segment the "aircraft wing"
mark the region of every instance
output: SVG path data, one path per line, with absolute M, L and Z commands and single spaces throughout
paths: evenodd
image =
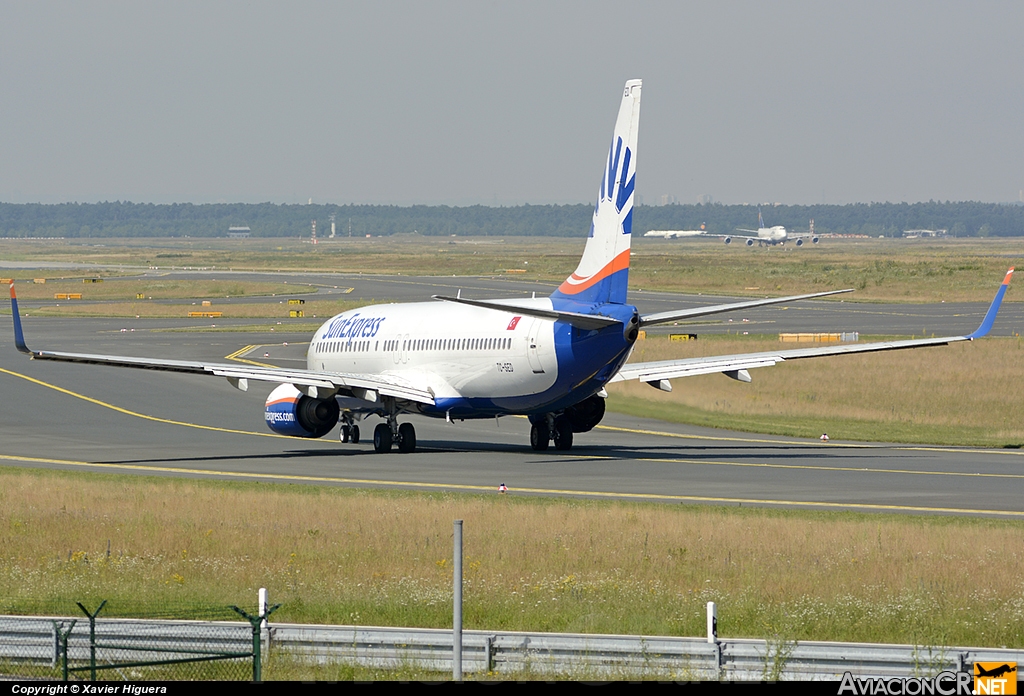
M 20 318 L 13 281 L 10 288 L 16 348 L 33 359 L 77 363 L 225 377 L 235 387 L 245 392 L 249 380 L 292 384 L 310 396 L 328 396 L 338 393 L 373 402 L 377 401 L 379 396 L 388 396 L 421 403 L 434 404 L 432 393 L 394 375 L 378 374 L 360 374 L 263 367 L 224 363 L 189 361 L 51 351 L 31 350 L 26 344 Z
M 681 377 L 720 372 L 741 381 L 751 381 L 747 370 L 762 367 L 766 367 L 789 360 L 835 355 L 918 348 L 971 340 L 985 336 L 991 329 L 1012 276 L 1013 267 L 1007 273 L 979 328 L 969 335 L 904 340 L 783 350 L 756 353 L 625 364 L 609 382 L 639 380 L 669 390 L 661 382 Z
M 854 289 L 839 290 L 785 297 L 746 301 L 700 307 L 682 310 L 671 310 L 664 312 L 642 315 L 639 320 L 641 328 L 648 326 L 702 316 L 738 310 L 815 298 L 850 292 Z

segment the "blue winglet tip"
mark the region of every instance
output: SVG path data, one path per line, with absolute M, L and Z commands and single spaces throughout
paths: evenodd
M 981 324 L 977 330 L 966 337 L 970 340 L 983 337 L 988 334 L 992 327 L 996 318 L 1000 305 L 1010 283 L 1014 269 L 1012 266 L 1008 271 L 989 308 Z
M 31 354 L 31 350 L 27 346 L 24 337 L 13 280 L 10 282 L 10 291 L 12 314 L 14 328 L 16 348 L 23 353 Z

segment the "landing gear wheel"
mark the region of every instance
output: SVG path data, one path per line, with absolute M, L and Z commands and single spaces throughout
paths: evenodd
M 373 442 L 375 452 L 380 453 L 386 453 L 390 451 L 392 446 L 392 436 L 390 428 L 387 423 L 379 423 L 374 430 Z
M 343 443 L 349 443 L 351 440 L 351 425 L 343 424 L 340 430 L 340 441 Z
M 555 422 L 554 439 L 555 450 L 567 450 L 571 449 L 573 442 L 573 432 L 571 424 L 567 418 L 560 418 Z
M 403 453 L 410 453 L 414 451 L 416 447 L 416 436 L 414 426 L 410 423 L 404 423 L 399 426 L 399 441 L 398 443 L 399 451 Z
M 360 440 L 360 428 L 356 425 L 351 425 L 350 442 L 353 444 L 358 444 Z
M 543 451 L 548 448 L 550 437 L 549 429 L 545 422 L 540 424 L 533 424 L 531 428 L 530 440 L 531 446 L 534 451 Z

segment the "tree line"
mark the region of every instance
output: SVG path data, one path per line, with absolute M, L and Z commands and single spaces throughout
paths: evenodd
M 318 220 L 318 236 L 326 237 L 330 230 L 329 217 L 334 214 L 338 236 L 384 236 L 412 233 L 429 236 L 582 236 L 589 230 L 592 205 L 527 205 L 508 207 L 466 206 L 287 205 L 283 204 L 151 204 L 120 202 L 41 204 L 0 203 L 0 237 L 224 237 L 232 226 L 249 226 L 253 237 L 310 236 L 311 220 Z M 807 230 L 812 219 L 817 233 L 899 236 L 908 229 L 946 229 L 951 236 L 1024 236 L 1024 205 L 971 202 L 929 202 L 923 203 L 880 203 L 837 205 L 774 205 L 761 207 L 766 226 L 783 225 L 794 231 Z M 633 233 L 642 234 L 649 230 L 698 229 L 703 225 L 708 232 L 726 234 L 741 228 L 756 228 L 758 207 L 750 205 L 715 204 L 635 206 Z

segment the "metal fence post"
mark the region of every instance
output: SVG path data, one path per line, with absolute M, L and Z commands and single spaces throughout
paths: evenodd
M 462 681 L 462 572 L 463 541 L 462 537 L 463 527 L 463 520 L 454 520 L 453 569 L 453 680 L 457 682 Z
M 59 658 L 62 668 L 62 681 L 68 682 L 68 639 L 77 621 L 73 619 L 65 632 L 64 629 L 64 622 L 53 622 L 55 641 L 54 667 Z
M 108 601 L 104 599 L 94 613 L 89 612 L 81 602 L 77 603 L 78 607 L 85 613 L 89 620 L 90 626 L 90 680 L 94 682 L 97 680 L 96 669 L 96 650 L 95 627 L 95 619 Z
M 261 682 L 262 675 L 261 654 L 261 626 L 266 621 L 270 614 L 279 608 L 282 604 L 277 604 L 254 616 L 249 614 L 235 605 L 230 608 L 247 620 L 250 624 L 252 628 L 253 652 L 253 682 Z

